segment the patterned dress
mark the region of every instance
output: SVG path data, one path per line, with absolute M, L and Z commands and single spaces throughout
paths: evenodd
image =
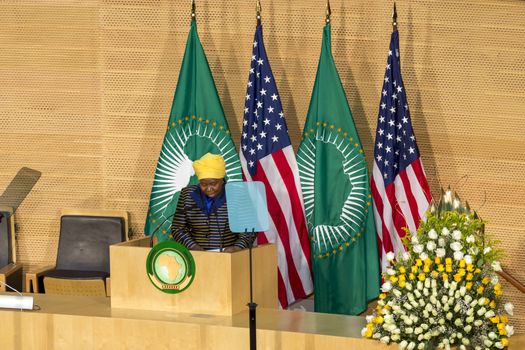
M 174 216 L 171 228 L 171 234 L 176 241 L 191 249 L 196 244 L 200 245 L 204 250 L 215 249 L 222 247 L 236 246 L 240 248 L 247 248 L 249 244 L 249 236 L 244 234 L 237 234 L 230 231 L 228 223 L 228 213 L 224 188 L 221 193 L 214 198 L 207 197 L 201 190 L 200 185 L 193 185 L 182 189 L 177 205 L 176 213 Z

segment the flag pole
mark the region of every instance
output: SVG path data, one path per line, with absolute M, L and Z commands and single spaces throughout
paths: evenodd
M 326 11 L 326 23 L 329 24 L 330 22 L 331 11 L 330 2 L 331 1 L 327 0 Z
M 397 15 L 396 4 L 394 0 L 394 3 L 392 15 L 392 23 L 393 31 L 397 31 Z
M 196 19 L 195 8 L 196 10 L 195 1 L 196 0 L 192 0 L 191 5 L 191 17 L 192 21 L 195 21 Z
M 261 5 L 260 0 L 257 0 L 256 3 L 256 12 L 257 26 L 260 26 L 261 24 Z

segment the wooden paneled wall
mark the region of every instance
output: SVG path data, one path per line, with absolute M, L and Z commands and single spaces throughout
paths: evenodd
M 126 209 L 131 213 L 131 228 L 135 237 L 141 236 L 155 167 L 168 117 L 189 26 L 190 0 L 3 0 L 0 5 L 0 190 L 10 189 L 0 198 L 9 204 L 15 200 L 9 194 L 24 190 L 24 182 L 10 183 L 23 166 L 41 172 L 41 177 L 17 211 L 18 259 L 28 269 L 54 261 L 58 244 L 58 211 L 65 207 Z M 434 196 L 438 196 L 440 187 L 451 185 L 489 222 L 488 231 L 501 240 L 507 256 L 502 263 L 515 277 L 525 283 L 525 229 L 523 223 L 525 211 L 525 139 L 522 132 L 525 115 L 525 1 L 516 0 L 398 0 L 402 68 L 416 136 Z M 332 0 L 333 50 L 368 160 L 372 159 L 376 120 L 390 34 L 391 1 Z M 298 147 L 318 61 L 326 1 L 262 0 L 265 43 L 280 92 L 294 147 Z M 234 138 L 238 143 L 255 21 L 255 0 L 197 0 L 198 28 Z M 516 313 L 525 315 L 525 297 L 506 284 L 505 294 L 516 304 Z M 525 332 L 525 322 L 516 317 L 514 322 Z

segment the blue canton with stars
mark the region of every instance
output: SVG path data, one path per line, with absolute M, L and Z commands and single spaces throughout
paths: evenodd
M 291 144 L 278 92 L 264 46 L 262 32 L 262 26 L 258 25 L 256 31 L 253 46 L 252 58 L 247 89 L 241 141 L 241 149 L 246 160 L 248 169 L 251 175 L 255 175 L 257 168 L 257 161 Z
M 419 153 L 411 123 L 409 110 L 400 69 L 399 46 L 399 40 L 398 31 L 392 33 L 391 39 L 379 111 L 375 146 L 374 151 L 375 161 L 383 176 L 385 187 L 394 181 L 397 175 L 408 167 L 411 163 L 419 158 Z

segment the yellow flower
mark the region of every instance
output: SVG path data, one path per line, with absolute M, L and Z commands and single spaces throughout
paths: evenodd
M 379 296 L 379 299 L 382 299 L 380 300 L 385 299 L 386 295 L 385 293 L 381 293 Z
M 385 311 L 386 310 L 390 310 L 391 308 L 388 304 L 384 306 Z
M 494 285 L 494 289 L 495 293 L 497 291 L 501 291 L 501 285 L 498 283 Z
M 455 274 L 454 276 L 454 280 L 457 282 L 460 282 L 461 281 L 461 277 L 463 277 L 459 274 Z
M 473 272 L 476 274 L 478 274 L 482 271 L 478 268 L 475 268 L 477 269 Z
M 462 268 L 464 268 L 466 264 L 465 260 L 461 259 L 459 263 L 459 266 Z
M 430 266 L 432 263 L 431 259 L 427 257 L 424 261 L 424 265 L 426 266 Z
M 368 323 L 370 324 L 367 324 L 366 328 L 365 337 L 370 338 L 371 338 L 371 337 L 373 333 L 373 323 Z
M 418 267 L 416 266 L 412 266 L 411 269 L 412 274 L 413 273 L 417 273 L 418 269 Z
M 399 279 L 395 276 L 391 276 L 390 279 L 390 280 L 392 283 L 396 283 L 398 280 Z
M 502 338 L 500 341 L 503 346 L 503 347 L 507 347 L 509 344 L 508 338 Z
M 415 278 L 415 274 L 414 273 L 410 273 L 409 275 L 409 279 L 412 280 L 416 279 Z
M 452 265 L 452 259 L 449 257 L 445 259 L 446 263 L 446 265 Z
M 495 324 L 499 323 L 500 319 L 499 316 L 496 315 L 496 316 L 490 318 L 490 321 Z
M 403 280 L 400 280 L 398 284 L 400 286 L 398 287 L 404 288 L 406 284 L 407 283 Z
M 447 264 L 446 267 L 446 272 L 450 273 L 451 271 L 452 273 L 452 266 Z
M 484 305 L 488 305 L 490 303 L 490 299 L 486 298 L 485 297 L 484 304 Z
M 378 324 L 382 324 L 384 320 L 382 316 L 377 316 L 374 320 L 375 323 Z
M 467 264 L 467 271 L 471 272 L 474 271 L 474 265 L 472 264 Z
M 433 278 L 437 278 L 439 275 L 440 274 L 436 271 L 432 271 L 431 274 Z
M 418 279 L 421 281 L 425 281 L 426 277 L 427 276 L 423 273 L 421 273 L 418 275 Z
M 416 259 L 416 266 L 422 266 L 422 260 L 420 259 Z
M 471 290 L 471 289 L 473 285 L 473 283 L 471 282 L 467 282 L 466 284 L 466 288 L 467 290 Z
M 427 273 L 431 271 L 430 270 L 429 266 L 425 265 L 423 269 L 423 272 Z
M 499 335 L 506 335 L 506 331 L 505 328 L 500 329 L 497 331 L 499 331 Z
M 484 290 L 484 287 L 483 286 L 479 286 L 477 289 L 477 293 L 480 294 L 482 294 Z
M 458 270 L 458 273 L 460 276 L 464 276 L 466 273 L 465 269 L 461 268 Z
M 503 323 L 498 323 L 497 326 L 498 330 L 506 329 L 505 328 L 505 324 Z
M 435 260 L 435 264 L 440 264 L 441 262 L 441 258 L 436 256 L 434 262 Z
M 398 278 L 400 282 L 402 281 L 406 281 L 406 276 L 404 275 L 399 275 Z
M 500 319 L 502 323 L 508 323 L 508 317 L 506 315 L 502 315 L 501 317 L 500 315 Z
M 466 277 L 467 282 L 468 281 L 471 281 L 473 279 L 473 275 L 472 273 L 468 273 Z
M 443 274 L 442 277 L 443 281 L 448 281 L 448 274 Z
M 437 271 L 442 272 L 444 271 L 444 265 L 440 264 L 439 264 L 437 268 Z
M 403 274 L 406 272 L 406 268 L 405 270 L 404 266 L 402 266 L 399 268 L 399 272 Z
M 491 301 L 489 305 L 491 308 L 495 308 L 496 307 L 496 303 L 493 299 L 493 301 Z
M 485 276 L 482 280 L 482 283 L 485 285 L 489 283 L 490 282 L 490 278 L 486 276 L 486 278 Z

